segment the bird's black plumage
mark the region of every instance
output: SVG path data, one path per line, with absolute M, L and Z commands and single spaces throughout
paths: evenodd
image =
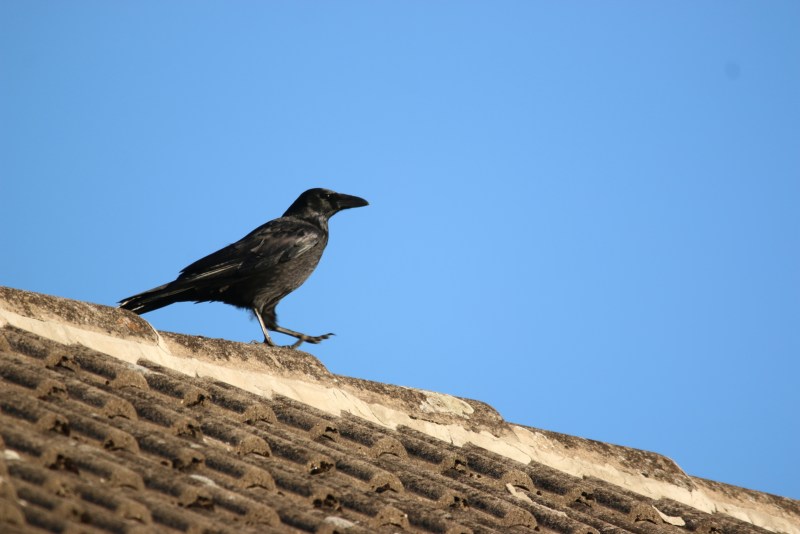
M 183 269 L 176 280 L 120 301 L 120 307 L 142 314 L 176 302 L 191 301 L 200 302 L 217 301 L 252 310 L 258 319 L 267 345 L 274 345 L 269 335 L 270 330 L 293 336 L 298 339 L 293 348 L 304 342 L 317 343 L 331 335 L 310 336 L 278 326 L 275 309 L 279 301 L 302 284 L 317 266 L 328 240 L 328 219 L 340 210 L 369 205 L 363 198 L 337 193 L 326 189 L 316 188 L 303 192 L 282 216 L 257 228 L 240 240 L 195 262 Z

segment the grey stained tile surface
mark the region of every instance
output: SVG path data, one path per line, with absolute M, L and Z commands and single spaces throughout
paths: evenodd
M 534 461 L 526 465 L 469 444 L 459 448 L 404 426 L 392 430 L 349 414 L 335 416 L 278 394 L 268 399 L 214 379 L 189 377 L 141 358 L 136 366 L 82 345 L 62 344 L 7 324 L 0 335 L 0 532 L 387 532 L 478 533 L 482 532 L 635 533 L 756 533 L 768 531 L 723 514 L 708 514 L 669 499 L 652 500 L 602 480 L 576 477 Z M 682 518 L 683 526 L 669 524 L 660 514 Z

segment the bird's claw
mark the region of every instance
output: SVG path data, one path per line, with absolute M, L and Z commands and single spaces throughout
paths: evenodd
M 304 335 L 298 339 L 295 343 L 285 346 L 289 348 L 294 349 L 300 346 L 303 342 L 307 342 L 313 344 L 317 344 L 326 339 L 330 337 L 336 335 L 333 333 L 328 333 L 323 335 L 317 336 L 310 336 Z

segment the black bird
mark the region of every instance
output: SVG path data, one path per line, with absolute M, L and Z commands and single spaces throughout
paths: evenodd
M 328 240 L 328 219 L 339 211 L 369 205 L 365 199 L 315 187 L 302 193 L 283 215 L 257 228 L 240 240 L 195 262 L 183 269 L 176 280 L 120 301 L 120 307 L 140 314 L 155 310 L 176 302 L 190 301 L 201 302 L 216 301 L 252 310 L 259 321 L 266 345 L 275 346 L 268 332 L 270 330 L 292 336 L 299 340 L 290 347 L 295 348 L 303 342 L 318 343 L 334 334 L 311 336 L 278 326 L 275 308 L 280 300 L 301 285 L 316 268 Z

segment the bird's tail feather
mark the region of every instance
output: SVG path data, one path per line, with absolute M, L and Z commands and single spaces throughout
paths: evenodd
M 119 307 L 130 310 L 138 314 L 143 314 L 163 307 L 176 302 L 195 300 L 191 297 L 193 288 L 177 284 L 173 282 L 152 289 L 124 299 L 119 302 Z

